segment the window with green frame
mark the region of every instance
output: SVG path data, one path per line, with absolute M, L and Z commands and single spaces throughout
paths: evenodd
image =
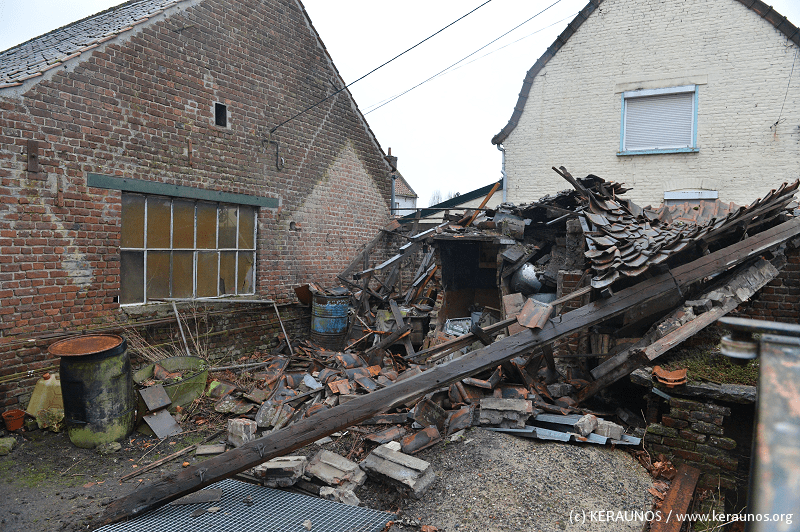
M 136 194 L 122 192 L 122 219 L 120 243 L 120 304 L 139 304 L 161 298 L 197 298 L 252 294 L 255 290 L 255 252 L 257 207 L 209 202 L 188 199 Z

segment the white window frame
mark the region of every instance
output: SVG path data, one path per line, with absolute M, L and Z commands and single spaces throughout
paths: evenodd
M 621 115 L 620 146 L 617 156 L 638 155 L 662 154 L 673 153 L 695 153 L 699 151 L 697 144 L 698 92 L 698 85 L 684 85 L 684 86 L 628 91 L 622 93 Z M 632 99 L 644 97 L 686 93 L 694 92 L 693 105 L 693 111 L 691 139 L 691 145 L 686 147 L 672 148 L 661 148 L 655 147 L 651 149 L 626 150 L 626 130 L 627 102 Z
M 719 192 L 714 190 L 689 190 L 667 191 L 664 194 L 664 201 L 665 205 L 670 205 L 679 204 L 687 202 L 697 202 L 705 200 L 713 201 L 719 199 Z
M 235 252 L 234 271 L 234 290 L 221 293 L 217 277 L 217 296 L 203 296 L 203 298 L 216 297 L 250 295 L 255 295 L 257 276 L 257 246 L 258 206 L 199 200 L 190 198 L 170 197 L 153 194 L 145 194 L 130 192 L 122 192 L 122 194 L 141 197 L 145 199 L 144 208 L 143 247 L 120 247 L 120 261 L 122 261 L 122 252 L 143 252 L 143 301 L 123 303 L 120 300 L 120 306 L 131 306 L 147 304 L 154 302 L 148 299 L 148 255 L 149 251 L 160 252 L 192 252 L 192 295 L 190 299 L 197 298 L 198 268 L 198 254 L 205 252 L 217 252 L 217 267 L 218 277 L 221 264 L 222 252 Z M 149 247 L 147 240 L 148 207 L 150 199 L 170 200 L 170 243 L 168 248 Z M 174 223 L 174 201 L 188 201 L 195 203 L 193 248 L 176 248 L 173 241 Z M 198 248 L 197 221 L 197 207 L 200 203 L 216 206 L 216 231 L 214 248 Z M 236 208 L 236 248 L 221 248 L 219 241 L 219 214 L 222 207 L 231 207 Z M 239 248 L 239 226 L 241 219 L 240 207 L 253 208 L 253 248 Z M 252 253 L 252 291 L 246 292 L 239 292 L 238 286 L 239 272 L 239 257 L 240 253 Z M 169 274 L 172 278 L 172 266 Z M 120 295 L 122 290 L 120 286 Z

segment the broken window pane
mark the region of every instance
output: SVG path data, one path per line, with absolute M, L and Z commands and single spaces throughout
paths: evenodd
M 220 252 L 219 294 L 235 294 L 236 286 L 236 252 L 232 251 Z
M 144 253 L 140 251 L 121 251 L 120 276 L 120 304 L 137 303 L 142 303 L 144 300 Z
M 253 267 L 254 259 L 254 252 L 239 252 L 238 259 L 238 274 L 237 293 L 242 294 L 254 293 L 254 271 Z
M 236 234 L 237 229 L 236 216 L 237 207 L 233 206 L 228 206 L 220 205 L 219 210 L 219 249 L 230 248 L 236 248 Z M 232 288 L 233 284 L 228 287 Z
M 239 249 L 255 249 L 254 240 L 255 209 L 253 207 L 245 206 L 239 206 L 239 234 L 238 245 Z
M 120 241 L 121 248 L 144 248 L 144 208 L 145 200 L 144 196 L 126 194 L 122 194 L 121 236 Z
M 174 251 L 172 259 L 172 297 L 187 298 L 192 297 L 193 293 L 193 257 L 194 253 L 191 251 Z
M 194 248 L 194 202 L 182 200 L 173 200 L 173 248 Z
M 217 209 L 216 205 L 207 203 L 197 202 L 197 248 L 202 249 L 212 249 L 216 247 L 216 231 Z
M 170 291 L 170 251 L 150 251 L 147 255 L 147 295 L 148 299 L 169 297 Z
M 150 197 L 147 201 L 147 248 L 170 248 L 170 207 L 171 201 L 166 198 Z
M 197 297 L 213 297 L 217 296 L 217 291 L 218 277 L 217 273 L 218 269 L 218 252 L 198 252 L 197 257 Z

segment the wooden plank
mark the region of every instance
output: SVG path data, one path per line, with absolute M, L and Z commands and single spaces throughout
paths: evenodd
M 651 332 L 633 346 L 609 359 L 592 371 L 592 375 L 597 379 L 578 393 L 578 402 L 589 398 L 616 381 L 627 376 L 638 368 L 673 348 L 733 310 L 779 274 L 777 268 L 761 258 L 756 264 L 744 267 L 733 278 L 724 282 L 733 295 L 720 306 L 715 307 L 654 341 Z M 632 354 L 642 352 L 645 357 L 639 365 L 628 362 Z M 702 299 L 720 287 L 716 287 L 698 299 Z
M 678 469 L 676 474 L 665 497 L 660 511 L 662 518 L 651 522 L 650 532 L 679 532 L 683 524 L 682 520 L 676 518 L 676 514 L 686 514 L 701 472 L 697 469 L 686 464 L 682 464 Z
M 471 225 L 477 216 L 484 208 L 493 195 L 498 189 L 502 183 L 499 180 L 492 188 L 472 215 L 464 226 L 467 227 Z
M 619 315 L 632 306 L 657 297 L 668 287 L 674 285 L 675 277 L 665 274 L 622 290 L 610 298 L 591 303 L 563 315 L 560 320 L 551 320 L 539 331 L 527 329 L 416 375 L 366 395 L 355 398 L 345 404 L 324 411 L 215 457 L 163 477 L 129 495 L 110 502 L 100 520 L 99 525 L 109 524 L 152 510 L 180 497 L 246 470 L 275 457 L 281 456 L 332 433 L 419 398 L 430 390 L 446 386 L 463 378 L 492 368 L 532 349 Z M 712 273 L 718 272 L 791 238 L 800 232 L 800 219 L 795 219 L 683 266 L 680 279 L 686 284 L 700 280 Z M 736 252 L 731 254 L 729 248 L 735 248 Z
M 389 300 L 390 308 L 398 328 L 404 327 L 405 325 L 402 315 L 397 304 L 394 300 Z M 414 357 L 415 352 L 411 343 L 410 336 L 403 336 L 402 338 L 405 349 L 408 357 Z
M 393 344 L 400 338 L 405 334 L 411 330 L 411 325 L 404 325 L 379 342 L 379 343 L 365 351 L 365 355 L 369 355 L 379 349 L 384 349 L 389 346 Z

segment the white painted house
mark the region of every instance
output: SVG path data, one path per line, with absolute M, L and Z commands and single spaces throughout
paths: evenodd
M 746 205 L 786 181 L 800 178 L 800 30 L 760 0 L 592 0 L 528 72 L 509 123 L 491 141 L 505 147 L 508 201 L 522 203 L 570 186 L 550 168 L 564 165 L 575 177 L 593 174 L 634 187 L 628 196 L 641 205 L 658 204 L 665 200 L 714 199 Z

